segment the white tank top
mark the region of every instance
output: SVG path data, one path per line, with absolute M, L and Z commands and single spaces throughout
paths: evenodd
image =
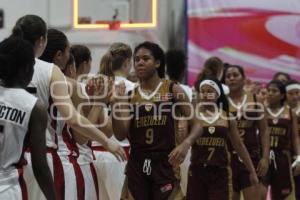
M 22 89 L 17 89 L 5 88 L 0 86 L 0 184 L 4 182 L 5 176 L 2 180 L 3 175 L 11 178 L 18 175 L 17 171 L 14 166 L 14 164 L 17 164 L 20 159 L 22 153 L 24 141 L 27 132 L 31 114 L 32 110 L 36 104 L 37 98 Z
M 181 84 L 180 85 L 181 87 L 184 91 L 188 97 L 190 103 L 191 101 L 192 103 L 193 93 L 192 88 L 187 85 Z
M 124 77 L 120 76 L 115 76 L 115 80 L 114 83 L 117 84 L 122 83 L 120 82 L 124 81 L 126 87 L 125 92 L 127 95 L 128 93 L 128 92 L 132 90 L 136 87 L 137 87 L 137 84 L 128 80 Z
M 57 123 L 58 153 L 61 158 L 62 158 L 62 162 L 68 162 L 68 156 L 72 156 L 77 157 L 77 162 L 80 164 L 90 164 L 93 160 L 93 156 L 91 148 L 86 144 L 81 145 L 77 144 L 74 138 L 73 137 L 72 130 L 64 120 L 58 120 Z M 80 82 L 80 86 L 82 90 L 83 88 L 82 94 L 88 97 L 88 96 L 85 92 L 85 84 Z M 61 116 L 59 112 L 57 114 L 59 119 Z M 72 92 L 76 92 L 78 91 L 74 91 Z
M 56 132 L 60 130 L 57 129 L 57 122 L 50 116 L 52 115 L 56 115 L 56 109 L 52 104 L 52 99 L 50 93 L 50 86 L 53 68 L 54 64 L 53 63 L 49 63 L 36 58 L 35 61 L 34 70 L 34 74 L 31 83 L 27 86 L 32 89 L 37 91 L 33 92 L 33 94 L 41 101 L 45 108 L 47 108 L 48 112 L 48 119 L 46 133 L 46 143 L 47 147 L 57 148 L 57 139 Z
M 128 94 L 129 91 L 133 91 L 135 87 L 139 86 L 138 85 L 137 83 L 132 82 L 121 76 L 115 76 L 115 79 L 114 84 L 120 84 L 123 80 L 126 88 L 125 91 L 126 94 Z M 118 141 L 114 135 L 112 135 L 111 139 L 115 140 L 116 141 L 123 147 L 127 147 L 129 146 L 129 142 L 128 139 L 124 139 L 123 141 Z M 97 146 L 103 146 L 99 143 L 94 141 L 92 142 L 92 146 L 96 147 Z

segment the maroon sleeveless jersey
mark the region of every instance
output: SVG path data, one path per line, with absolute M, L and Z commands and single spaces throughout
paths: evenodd
M 228 121 L 219 117 L 216 121 L 210 124 L 207 122 L 202 120 L 198 120 L 198 124 L 199 122 L 203 128 L 203 132 L 202 136 L 198 139 L 192 147 L 191 165 L 195 165 L 204 164 L 223 167 L 227 167 L 229 163 L 229 155 L 227 147 L 227 144 L 229 129 Z M 222 115 L 226 116 L 223 110 Z
M 147 98 L 141 94 L 139 87 L 136 87 L 133 92 L 132 97 L 129 102 L 132 103 L 133 109 L 132 113 L 133 117 L 130 124 L 129 139 L 132 151 L 145 152 L 168 152 L 172 150 L 175 146 L 175 129 L 174 120 L 172 116 L 172 106 L 174 103 L 172 90 L 173 82 L 166 80 L 162 80 L 161 85 L 155 95 L 149 96 Z
M 255 96 L 249 93 L 246 93 L 245 99 L 246 98 L 244 105 L 242 106 L 240 111 L 238 112 L 236 107 L 231 104 L 233 103 L 229 103 L 229 110 L 235 118 L 237 122 L 237 127 L 239 131 L 239 134 L 246 147 L 250 154 L 253 150 L 254 151 L 259 153 L 260 145 L 257 133 L 257 123 L 256 125 L 257 119 L 255 119 L 261 115 L 259 114 L 265 114 L 263 113 L 258 113 L 256 109 L 257 109 Z M 230 143 L 230 148 L 229 148 L 232 152 L 233 148 L 231 144 Z
M 273 150 L 286 150 L 290 151 L 291 149 L 291 132 L 292 128 L 291 111 L 287 106 L 283 106 L 283 110 L 279 116 L 275 117 L 270 114 L 269 109 L 267 109 L 268 121 L 268 125 L 270 129 L 270 149 Z

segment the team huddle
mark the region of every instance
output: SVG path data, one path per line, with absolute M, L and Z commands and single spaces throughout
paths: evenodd
M 253 200 L 270 198 L 275 200 L 292 199 L 300 199 L 300 84 L 290 78 L 288 74 L 279 73 L 266 85 L 248 80 L 241 66 L 225 63 L 217 57 L 208 58 L 198 76 L 192 88 L 182 84 L 186 68 L 186 58 L 182 50 L 170 50 L 166 54 L 158 44 L 146 41 L 137 45 L 133 50 L 125 43 L 113 43 L 101 59 L 97 75 L 90 75 L 92 57 L 89 48 L 83 45 L 70 45 L 67 36 L 59 30 L 49 29 L 43 19 L 35 15 L 25 15 L 17 21 L 10 35 L 0 43 L 0 199 L 104 199 L 110 200 L 109 196 L 103 192 L 103 173 L 94 161 L 105 162 L 104 159 L 126 161 L 125 178 L 120 199 L 153 200 L 197 200 L 201 199 L 232 200 Z M 181 165 L 187 156 L 190 162 L 187 174 L 187 187 L 186 191 L 180 186 L 183 178 Z M 132 61 L 134 70 L 130 70 Z

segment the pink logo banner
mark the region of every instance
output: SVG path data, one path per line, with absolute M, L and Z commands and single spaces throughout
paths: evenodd
M 188 56 L 189 60 L 188 79 L 189 86 L 193 84 L 206 59 L 212 56 L 216 56 L 227 62 L 243 66 L 246 72 L 247 77 L 253 81 L 268 82 L 276 72 L 284 72 L 290 74 L 295 80 L 300 80 L 300 0 L 294 0 L 226 0 L 222 1 L 212 0 L 188 0 L 188 24 L 189 28 L 188 35 Z

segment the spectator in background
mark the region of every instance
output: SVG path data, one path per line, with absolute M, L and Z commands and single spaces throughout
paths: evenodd
M 282 72 L 277 72 L 275 75 L 274 73 L 273 80 L 277 80 L 283 83 L 284 85 L 288 83 L 291 79 L 290 75 L 286 73 Z
M 198 75 L 196 81 L 194 85 L 197 86 L 199 86 L 202 80 L 206 79 L 207 78 L 215 78 L 219 80 L 222 80 L 223 76 L 224 68 L 223 62 L 220 58 L 216 57 L 211 57 L 205 61 L 203 69 Z M 224 91 L 225 95 L 228 95 L 229 93 L 229 89 L 227 85 L 222 84 L 222 87 Z
M 183 80 L 185 75 L 186 67 L 187 67 L 186 62 L 187 58 L 183 50 L 179 50 L 177 49 L 175 50 L 170 50 L 166 53 L 166 57 L 167 73 L 169 77 L 169 79 L 176 82 L 177 83 L 179 83 L 182 88 L 187 95 L 190 101 L 192 100 L 192 89 L 187 85 L 180 84 Z

